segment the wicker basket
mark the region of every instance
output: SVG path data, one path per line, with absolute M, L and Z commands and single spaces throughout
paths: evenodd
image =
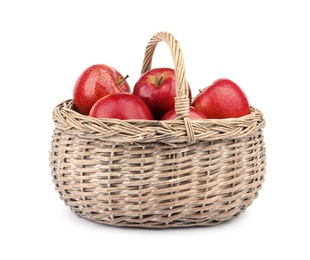
M 61 199 L 79 216 L 97 222 L 117 226 L 130 226 L 156 228 L 195 226 L 210 226 L 235 218 L 249 206 L 257 196 L 264 180 L 265 168 L 265 150 L 262 129 L 266 125 L 261 111 L 252 107 L 249 115 L 233 119 L 207 120 L 189 119 L 189 102 L 187 91 L 183 58 L 178 42 L 170 33 L 160 32 L 153 36 L 147 46 L 144 59 L 142 73 L 150 70 L 153 53 L 158 42 L 164 41 L 169 45 L 174 63 L 177 83 L 177 94 L 175 106 L 178 118 L 170 121 L 148 120 L 132 120 L 98 119 L 83 115 L 75 111 L 73 100 L 67 100 L 56 106 L 53 112 L 55 126 L 51 148 L 50 163 L 53 180 Z

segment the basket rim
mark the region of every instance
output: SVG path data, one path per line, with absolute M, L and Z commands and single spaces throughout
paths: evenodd
M 121 142 L 153 142 L 161 141 L 170 143 L 177 142 L 189 142 L 183 119 L 165 120 L 124 120 L 109 118 L 96 118 L 81 114 L 74 109 L 74 104 L 73 99 L 67 99 L 56 106 L 53 111 L 53 119 L 56 129 L 63 131 L 74 136 L 85 138 L 95 138 L 112 141 Z M 204 140 L 216 140 L 226 138 L 243 138 L 252 134 L 265 127 L 265 121 L 262 112 L 258 109 L 251 106 L 251 113 L 247 115 L 237 118 L 215 119 L 189 119 L 193 127 L 195 137 L 195 141 Z

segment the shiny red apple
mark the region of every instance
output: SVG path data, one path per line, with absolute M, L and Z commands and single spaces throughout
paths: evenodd
M 201 111 L 191 106 L 190 107 L 190 111 L 189 118 L 195 119 L 207 119 L 207 116 Z M 172 120 L 176 118 L 176 116 L 175 107 L 164 114 L 161 118 L 161 120 Z
M 176 86 L 175 71 L 170 68 L 154 68 L 141 75 L 141 76 L 134 86 L 133 93 L 141 98 L 148 105 L 151 110 L 153 114 L 155 119 L 160 119 L 162 116 L 164 114 L 175 106 Z M 189 97 L 191 100 L 191 92 L 189 86 Z
M 88 115 L 91 108 L 96 101 L 102 97 L 109 94 L 125 92 L 130 92 L 130 88 L 125 78 L 114 68 L 110 66 L 102 64 L 98 64 L 91 66 L 84 71 L 77 80 L 73 92 L 73 97 L 74 103 L 78 109 L 81 114 Z
M 199 93 L 196 97 L 191 105 L 204 113 L 209 119 L 237 118 L 246 115 L 250 113 L 250 108 L 248 100 L 245 94 L 241 88 L 234 82 L 228 79 L 218 79 L 210 86 L 206 88 Z
M 98 100 L 92 107 L 89 115 L 96 118 L 114 118 L 124 120 L 134 119 L 143 120 L 154 120 L 153 116 L 150 110 L 143 100 L 137 96 L 130 93 L 118 93 L 107 95 Z

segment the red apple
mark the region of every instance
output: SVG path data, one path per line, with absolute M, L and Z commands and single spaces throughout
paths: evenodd
M 199 119 L 207 119 L 207 117 L 204 113 L 197 109 L 191 106 L 190 107 L 190 111 L 189 118 L 194 119 L 194 118 Z M 176 118 L 176 116 L 175 107 L 164 114 L 161 118 L 161 120 L 172 120 Z
M 102 64 L 98 64 L 89 67 L 83 72 L 77 80 L 73 92 L 73 97 L 74 103 L 78 109 L 81 114 L 88 115 L 91 108 L 96 101 L 102 97 L 109 94 L 125 92 L 130 92 L 130 88 L 125 78 L 114 68 L 110 66 Z
M 124 120 L 134 119 L 149 120 L 154 120 L 153 116 L 150 110 L 143 100 L 137 96 L 130 93 L 115 93 L 117 94 L 112 94 L 105 96 L 100 99 L 93 105 L 89 114 L 90 116 L 98 118 L 114 118 Z
M 237 84 L 232 81 L 228 79 L 218 79 L 210 86 L 204 89 L 202 92 L 197 95 L 192 104 L 194 107 L 201 111 L 209 118 L 219 119 L 228 118 L 237 118 L 246 115 L 250 113 L 250 108 L 248 100 L 245 94 L 242 90 Z
M 170 68 L 155 68 L 148 71 L 142 75 L 136 83 L 134 87 L 133 93 L 141 98 L 148 105 L 151 110 L 153 114 L 155 119 L 160 119 L 162 115 L 174 107 L 175 103 L 176 91 L 176 86 L 175 71 Z M 191 92 L 189 86 L 189 97 L 191 100 Z

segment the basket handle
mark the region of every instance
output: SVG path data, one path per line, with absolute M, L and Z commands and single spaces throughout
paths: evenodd
M 152 58 L 156 47 L 159 42 L 164 41 L 167 43 L 170 49 L 174 63 L 175 74 L 176 80 L 176 86 L 175 109 L 177 119 L 183 119 L 185 124 L 186 129 L 188 138 L 190 142 L 194 141 L 195 139 L 194 133 L 191 121 L 189 118 L 190 106 L 190 102 L 188 90 L 188 86 L 187 81 L 185 77 L 185 68 L 183 56 L 179 43 L 174 37 L 171 33 L 165 32 L 159 32 L 152 37 L 147 45 L 145 52 L 141 74 L 145 73 L 151 69 L 152 62 Z

